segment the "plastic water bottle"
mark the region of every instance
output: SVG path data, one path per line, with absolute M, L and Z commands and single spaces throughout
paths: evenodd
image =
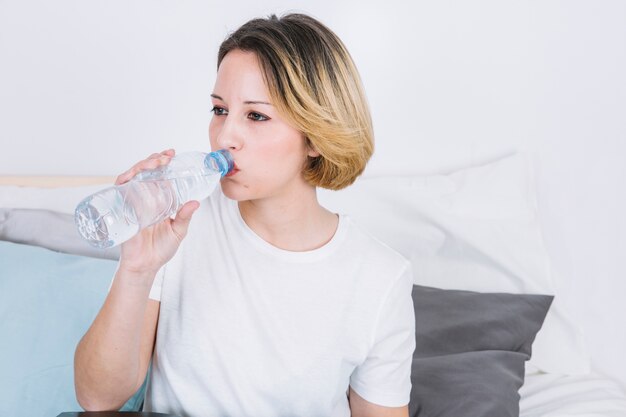
M 196 152 L 181 153 L 172 158 L 169 164 L 156 169 L 140 172 L 127 183 L 102 190 L 89 196 L 80 202 L 75 211 L 75 221 L 80 234 L 95 247 L 108 248 L 122 243 L 136 235 L 141 229 L 157 223 L 175 214 L 187 201 L 204 199 L 213 192 L 222 177 L 233 169 L 233 158 L 226 149 L 210 153 Z

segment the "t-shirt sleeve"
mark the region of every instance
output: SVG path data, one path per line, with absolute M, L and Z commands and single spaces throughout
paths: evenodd
M 156 275 L 151 288 L 149 295 L 149 299 L 157 301 L 161 301 L 161 297 L 162 285 L 164 277 L 167 264 L 166 264 L 160 268 Z
M 413 281 L 409 262 L 390 288 L 379 312 L 370 350 L 364 362 L 355 369 L 350 378 L 350 385 L 357 394 L 369 402 L 386 407 L 399 407 L 407 405 L 409 401 L 411 388 L 411 370 L 412 358 L 415 347 L 415 320 L 412 296 L 411 297 Z

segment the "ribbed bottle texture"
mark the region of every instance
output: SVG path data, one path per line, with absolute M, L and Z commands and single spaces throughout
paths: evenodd
M 107 188 L 89 196 L 80 202 L 75 211 L 75 220 L 79 233 L 94 246 L 102 248 L 109 248 L 120 244 L 131 238 L 142 229 L 159 222 L 175 214 L 187 201 L 204 199 L 214 191 L 221 178 L 233 169 L 233 161 L 229 152 L 224 150 L 209 153 L 197 152 L 182 153 L 174 157 L 167 166 L 141 172 L 130 181 L 122 185 Z

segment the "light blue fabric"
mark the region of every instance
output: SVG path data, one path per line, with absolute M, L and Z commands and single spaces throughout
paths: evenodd
M 116 269 L 116 261 L 58 253 L 43 248 L 0 241 L 0 416 L 22 417 L 53 417 L 64 411 L 81 411 L 76 399 L 73 382 L 73 356 L 76 345 L 95 317 L 103 302 Z M 124 410 L 137 410 L 142 401 L 143 392 L 139 392 L 125 405 Z

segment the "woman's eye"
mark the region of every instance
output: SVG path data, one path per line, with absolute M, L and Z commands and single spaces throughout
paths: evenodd
M 248 118 L 254 121 L 266 121 L 270 118 L 259 113 L 253 112 L 252 112 L 248 114 Z
M 215 106 L 211 109 L 211 111 L 213 114 L 218 116 L 227 114 L 227 110 L 221 107 Z

